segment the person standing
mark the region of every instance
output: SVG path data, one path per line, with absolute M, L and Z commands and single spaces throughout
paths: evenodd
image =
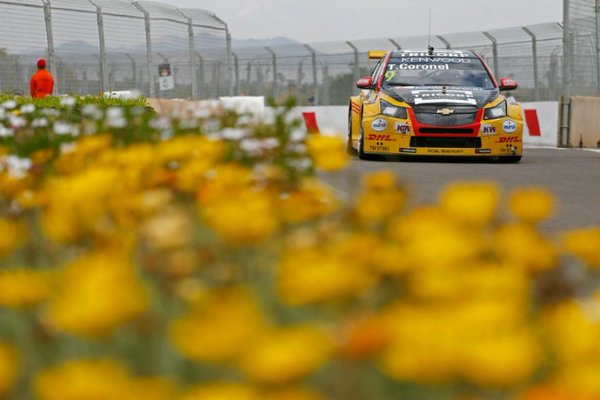
M 37 66 L 38 70 L 32 77 L 30 81 L 30 93 L 32 97 L 37 98 L 43 98 L 53 93 L 54 85 L 54 79 L 52 75 L 46 68 L 46 60 L 42 58 L 37 61 Z

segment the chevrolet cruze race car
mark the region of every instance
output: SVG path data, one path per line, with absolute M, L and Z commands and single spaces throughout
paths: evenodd
M 425 52 L 409 51 L 370 52 L 368 56 L 379 60 L 371 75 L 364 77 L 357 82 L 357 87 L 363 90 L 357 95 L 350 98 L 349 116 L 348 151 L 357 155 L 362 159 L 374 159 L 384 155 L 493 157 L 502 162 L 520 162 L 522 154 L 522 141 L 523 121 L 521 105 L 507 99 L 501 92 L 516 89 L 518 84 L 512 79 L 504 78 L 497 82 L 490 69 L 479 55 L 469 51 L 435 51 L 431 49 Z

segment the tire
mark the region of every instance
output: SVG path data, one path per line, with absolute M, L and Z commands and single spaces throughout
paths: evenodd
M 351 156 L 355 156 L 357 155 L 357 151 L 352 146 L 352 108 L 350 104 L 349 108 L 348 117 L 348 133 L 346 150 L 347 154 Z
M 501 163 L 517 163 L 521 161 L 522 157 L 523 156 L 502 156 L 498 158 L 498 161 Z

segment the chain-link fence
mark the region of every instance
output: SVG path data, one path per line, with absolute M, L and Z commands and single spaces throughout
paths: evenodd
M 28 93 L 29 79 L 36 69 L 35 60 L 46 56 L 56 81 L 55 93 L 96 94 L 100 92 L 137 89 L 147 96 L 206 98 L 228 93 L 230 80 L 227 59 L 231 48 L 227 25 L 210 11 L 194 9 L 180 9 L 164 4 L 147 1 L 130 2 L 123 0 L 0 0 L 0 92 Z M 174 87 L 159 91 L 158 66 L 162 64 L 169 64 L 174 82 Z
M 347 104 L 349 98 L 356 90 L 354 84 L 359 77 L 369 73 L 371 67 L 367 55 L 368 50 L 407 49 L 426 49 L 429 44 L 438 49 L 467 49 L 474 50 L 483 56 L 498 77 L 505 76 L 516 79 L 521 86 L 513 95 L 522 100 L 556 100 L 562 91 L 562 70 L 559 66 L 562 59 L 563 28 L 560 23 L 547 23 L 521 27 L 492 30 L 485 32 L 474 32 L 443 35 L 371 39 L 342 42 L 328 42 L 305 44 L 289 44 L 264 47 L 233 47 L 235 92 L 251 95 L 263 95 L 278 98 L 290 95 L 296 96 L 301 104 L 338 105 Z

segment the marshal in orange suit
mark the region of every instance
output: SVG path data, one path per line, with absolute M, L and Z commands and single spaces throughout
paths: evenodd
M 30 93 L 32 97 L 37 98 L 42 98 L 53 93 L 54 83 L 54 79 L 52 75 L 46 68 L 46 62 L 44 58 L 37 60 L 37 66 L 38 70 L 32 77 L 30 81 Z

